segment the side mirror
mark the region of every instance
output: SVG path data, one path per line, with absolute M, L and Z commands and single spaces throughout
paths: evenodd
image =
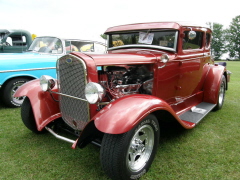
M 192 40 L 196 38 L 196 32 L 191 30 L 190 32 L 189 30 L 188 37 L 191 41 Z

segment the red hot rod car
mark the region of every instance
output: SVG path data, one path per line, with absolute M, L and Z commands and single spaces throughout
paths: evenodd
M 101 147 L 100 158 L 103 169 L 111 179 L 137 179 L 147 172 L 155 156 L 159 141 L 159 122 L 174 120 L 187 129 L 194 128 L 210 111 L 222 109 L 225 93 L 227 89 L 226 70 L 223 66 L 215 64 L 211 58 L 210 49 L 211 29 L 199 26 L 169 22 L 156 22 L 125 25 L 108 28 L 105 33 L 108 39 L 108 50 L 106 54 L 91 54 L 75 52 L 63 56 L 57 60 L 57 80 L 47 76 L 43 76 L 38 80 L 34 80 L 25 84 L 18 89 L 15 95 L 17 97 L 26 96 L 21 109 L 22 121 L 30 130 L 37 133 L 46 130 L 58 138 L 71 143 L 73 148 L 77 147 L 81 148 L 91 142 Z M 73 140 L 57 134 L 58 129 L 64 129 L 74 133 L 77 137 Z

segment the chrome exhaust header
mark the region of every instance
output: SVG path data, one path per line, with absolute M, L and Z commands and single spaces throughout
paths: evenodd
M 45 129 L 58 139 L 68 142 L 73 144 L 76 142 L 74 140 L 61 136 L 54 132 L 51 128 L 47 127 L 45 127 Z

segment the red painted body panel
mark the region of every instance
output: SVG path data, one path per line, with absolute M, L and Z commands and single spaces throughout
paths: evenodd
M 204 97 L 203 101 L 211 103 L 216 104 L 218 99 L 218 93 L 220 86 L 222 76 L 225 70 L 223 66 L 217 65 L 212 65 L 210 69 L 203 87 L 204 91 Z
M 95 124 L 97 129 L 105 133 L 115 134 L 119 134 L 124 133 L 132 129 L 141 119 L 145 117 L 149 114 L 155 111 L 160 110 L 164 110 L 169 112 L 178 120 L 181 125 L 187 129 L 192 129 L 195 125 L 194 123 L 190 123 L 190 124 L 179 119 L 172 108 L 165 101 L 150 95 L 137 94 L 133 95 L 126 96 L 113 102 L 105 107 L 97 114 L 91 120 L 95 120 Z
M 60 117 L 61 117 L 61 115 L 58 102 L 54 101 L 49 92 L 43 92 L 40 86 L 39 79 L 37 79 L 28 82 L 21 86 L 16 92 L 14 96 L 17 97 L 23 96 L 27 96 L 30 100 L 32 107 L 34 115 L 36 121 L 37 129 L 40 131 L 48 124 L 54 120 Z M 56 93 L 54 96 L 57 99 Z M 55 92 L 56 88 L 52 90 Z
M 138 49 L 132 49 L 130 50 L 117 50 L 112 52 L 108 52 L 108 54 L 91 54 L 91 59 L 93 59 L 95 64 L 98 66 L 104 65 L 105 66 L 109 65 L 113 65 L 124 64 L 122 65 L 131 64 L 146 64 L 155 63 L 156 61 L 156 57 L 154 56 L 158 55 L 159 56 L 165 52 L 161 51 L 153 51 L 155 50 L 149 51 Z M 86 63 L 88 63 L 88 59 L 84 58 L 87 56 L 85 55 L 84 57 L 82 53 L 72 53 L 76 55 L 77 55 L 82 58 L 83 58 Z

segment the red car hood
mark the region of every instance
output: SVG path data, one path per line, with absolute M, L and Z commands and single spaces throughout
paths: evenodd
M 95 62 L 96 66 L 107 65 L 127 64 L 149 64 L 154 63 L 157 61 L 157 57 L 160 57 L 163 53 L 167 53 L 163 51 L 145 50 L 133 49 L 131 50 L 120 50 L 110 51 L 106 54 L 85 54 L 92 58 Z

